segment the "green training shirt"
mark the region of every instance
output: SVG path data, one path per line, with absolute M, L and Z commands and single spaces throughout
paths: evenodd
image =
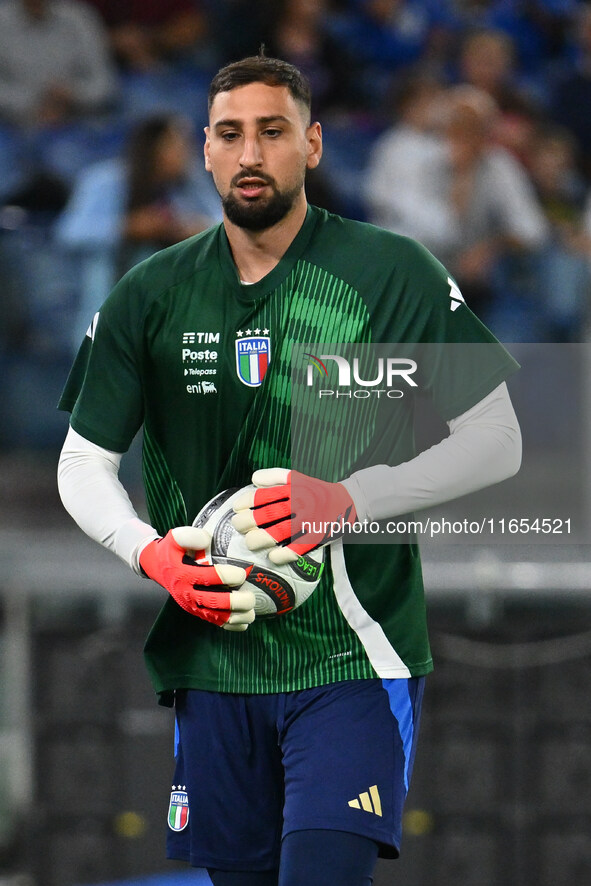
M 408 395 L 384 427 L 378 414 L 393 403 L 373 397 L 355 403 L 344 423 L 339 411 L 344 398 L 329 394 L 312 400 L 316 383 L 308 373 L 319 353 L 335 353 L 321 343 L 430 343 L 432 347 L 465 343 L 489 343 L 486 354 L 467 348 L 459 371 L 446 368 L 443 350 L 430 356 L 422 381 L 443 419 L 449 420 L 473 406 L 512 373 L 517 365 L 468 308 L 444 268 L 417 242 L 310 206 L 304 224 L 278 265 L 262 281 L 244 286 L 238 278 L 223 224 L 156 254 L 127 273 L 108 298 L 79 351 L 59 405 L 71 411 L 72 427 L 94 444 L 123 453 L 144 424 L 143 473 L 150 520 L 161 536 L 175 526 L 190 524 L 205 502 L 222 489 L 248 484 L 254 469 L 291 466 L 292 445 L 299 469 L 328 480 L 342 479 L 362 464 L 361 456 L 394 465 L 413 457 L 412 397 Z M 255 621 L 245 633 L 225 632 L 182 610 L 171 597 L 167 599 L 146 641 L 145 658 L 155 689 L 166 699 L 171 690 L 182 688 L 254 693 L 286 691 L 352 678 L 421 676 L 431 670 L 419 549 L 412 539 L 396 544 L 332 544 L 320 586 L 301 607 L 279 618 Z M 301 367 L 301 383 L 292 391 L 292 350 L 303 343 L 315 343 Z

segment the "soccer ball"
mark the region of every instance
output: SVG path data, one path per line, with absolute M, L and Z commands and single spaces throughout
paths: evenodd
M 203 507 L 193 522 L 193 526 L 203 529 L 211 536 L 210 546 L 205 551 L 205 559 L 212 564 L 230 564 L 240 566 L 247 571 L 247 579 L 242 588 L 252 590 L 256 599 L 255 610 L 257 618 L 283 615 L 298 607 L 307 600 L 319 583 L 324 566 L 324 549 L 321 548 L 299 557 L 297 561 L 278 566 L 270 561 L 265 551 L 252 551 L 247 547 L 244 537 L 231 523 L 234 502 L 254 486 L 248 486 L 243 488 L 232 488 L 218 494 Z

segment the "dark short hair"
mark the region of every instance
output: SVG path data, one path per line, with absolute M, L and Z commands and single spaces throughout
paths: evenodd
M 305 76 L 293 65 L 280 59 L 266 57 L 263 53 L 231 63 L 219 70 L 211 82 L 208 94 L 208 110 L 210 110 L 217 94 L 256 82 L 260 82 L 270 86 L 283 86 L 288 89 L 294 100 L 304 105 L 309 114 L 311 105 L 311 92 L 309 83 Z

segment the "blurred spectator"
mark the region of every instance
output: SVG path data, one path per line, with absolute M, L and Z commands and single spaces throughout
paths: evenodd
M 117 61 L 122 68 L 141 72 L 149 71 L 164 63 L 177 61 L 191 55 L 198 43 L 202 42 L 208 30 L 205 15 L 197 0 L 81 0 L 91 4 L 97 9 L 108 29 L 112 49 Z
M 342 15 L 335 17 L 334 32 L 351 58 L 356 60 L 362 71 L 366 102 L 378 107 L 391 86 L 393 74 L 417 62 L 427 50 L 432 22 L 431 3 L 414 0 L 350 0 L 348 7 Z
M 329 0 L 282 0 L 277 5 L 277 16 L 266 47 L 267 54 L 282 58 L 298 67 L 310 81 L 314 98 L 313 115 L 325 115 L 358 107 L 362 104 L 362 94 L 359 88 L 359 63 L 333 35 L 329 26 Z
M 388 171 L 376 169 L 376 164 L 388 162 L 387 154 L 375 157 L 370 177 L 377 181 L 383 176 L 381 186 L 387 194 L 401 186 L 407 189 L 403 201 L 394 198 L 397 208 L 392 229 L 402 234 L 410 233 L 425 244 L 454 274 L 468 301 L 477 311 L 484 312 L 491 306 L 500 269 L 506 257 L 533 251 L 543 244 L 547 231 L 547 225 L 528 176 L 507 151 L 491 143 L 497 112 L 494 100 L 484 92 L 468 86 L 455 86 L 447 92 L 444 130 L 438 142 L 427 145 L 412 158 L 408 178 L 404 167 L 389 173 L 394 175 L 393 183 L 388 186 Z M 505 278 L 502 285 L 509 285 Z
M 387 229 L 399 232 L 419 240 L 435 252 L 447 242 L 448 206 L 434 191 L 438 184 L 433 174 L 441 160 L 442 151 L 440 139 L 434 134 L 444 89 L 438 81 L 426 75 L 416 74 L 405 79 L 395 99 L 396 122 L 378 138 L 372 150 L 367 170 L 365 193 L 369 217 L 372 222 Z
M 520 83 L 517 72 L 515 47 L 510 37 L 502 31 L 487 29 L 467 33 L 461 44 L 459 58 L 459 80 L 485 92 L 494 99 L 498 109 L 494 137 L 497 142 L 511 152 L 520 162 L 525 163 L 528 155 L 529 143 L 539 119 L 539 111 L 534 101 Z
M 350 46 L 355 49 L 360 61 L 365 64 L 382 66 L 391 70 L 400 68 L 416 62 L 420 57 L 428 41 L 431 20 L 430 11 L 430 4 L 416 0 L 353 0 L 349 5 L 351 14 L 347 21 L 348 27 L 341 32 L 347 35 Z
M 520 0 L 427 0 L 434 10 L 439 29 L 444 35 L 441 39 L 446 40 L 448 49 L 452 48 L 457 37 L 474 30 L 492 29 L 507 34 L 516 50 L 516 65 L 520 75 L 526 78 L 532 86 L 544 93 L 548 66 L 564 57 L 568 47 L 568 32 L 570 21 L 579 4 L 579 0 L 537 0 L 531 3 Z
M 0 5 L 0 117 L 21 127 L 47 127 L 61 124 L 75 117 L 105 109 L 113 99 L 116 91 L 116 80 L 107 49 L 104 28 L 97 14 L 85 4 L 71 0 L 4 0 Z
M 487 29 L 467 32 L 461 41 L 459 56 L 459 79 L 487 93 L 494 98 L 500 110 L 504 110 L 506 105 L 511 105 L 515 100 L 515 83 L 516 79 L 515 64 L 515 50 L 511 38 L 501 31 Z
M 450 242 L 440 257 L 455 276 L 464 293 L 476 310 L 486 311 L 494 299 L 494 276 L 505 258 L 534 251 L 546 241 L 547 225 L 528 176 L 508 152 L 492 143 L 497 114 L 496 106 L 490 96 L 472 87 L 459 86 L 451 89 L 449 97 L 449 114 L 445 130 L 446 168 L 444 172 L 451 216 Z M 501 284 L 510 288 L 512 282 L 506 278 Z
M 572 67 L 568 68 L 558 77 L 553 90 L 550 107 L 550 114 L 554 121 L 570 130 L 577 140 L 580 149 L 579 167 L 589 182 L 591 182 L 591 5 L 581 4 L 574 20 L 573 35 L 575 46 L 575 59 Z
M 195 151 L 190 129 L 183 119 L 169 115 L 156 115 L 141 122 L 131 133 L 127 157 L 95 164 L 82 173 L 69 202 L 55 227 L 56 242 L 72 251 L 79 259 L 81 300 L 79 321 L 74 328 L 74 343 L 77 347 L 90 321 L 119 277 L 134 264 L 161 248 L 196 234 L 221 218 L 218 196 L 200 158 Z
M 547 337 L 554 341 L 580 341 L 588 311 L 591 286 L 590 268 L 587 256 L 588 246 L 584 230 L 584 211 L 587 191 L 576 167 L 576 143 L 569 131 L 556 126 L 541 129 L 533 142 L 530 163 L 530 171 L 537 194 L 546 216 L 551 236 L 538 257 L 538 285 L 541 302 L 546 312 Z
M 576 166 L 577 145 L 574 137 L 568 129 L 547 123 L 538 129 L 532 142 L 529 161 L 530 173 L 539 198 L 549 220 L 557 226 L 563 225 L 565 234 L 576 229 L 580 223 L 581 212 L 586 196 L 586 187 Z

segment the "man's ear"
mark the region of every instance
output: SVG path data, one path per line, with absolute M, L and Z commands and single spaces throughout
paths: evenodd
M 210 151 L 210 131 L 209 126 L 204 128 L 205 137 L 204 148 L 204 153 L 205 167 L 206 171 L 211 172 Z
M 308 149 L 307 164 L 307 169 L 314 169 L 319 165 L 322 154 L 322 130 L 319 122 L 313 122 L 308 128 L 306 133 Z

